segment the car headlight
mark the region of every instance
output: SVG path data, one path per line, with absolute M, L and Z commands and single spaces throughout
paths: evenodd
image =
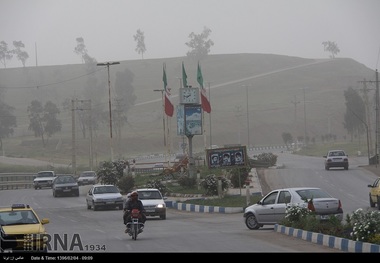
M 164 208 L 165 206 L 165 204 L 159 204 L 155 207 L 160 208 Z

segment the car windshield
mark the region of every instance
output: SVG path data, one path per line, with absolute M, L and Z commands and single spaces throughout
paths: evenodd
M 157 191 L 138 191 L 139 197 L 140 200 L 153 199 L 162 199 L 162 198 L 161 194 Z
M 95 175 L 95 173 L 87 172 L 89 173 L 83 173 L 79 176 L 82 177 L 94 177 Z
M 331 198 L 331 196 L 325 192 L 320 189 L 301 189 L 303 190 L 298 190 L 296 191 L 297 193 L 303 200 L 317 198 Z
M 52 177 L 53 176 L 52 173 L 48 172 L 40 172 L 42 173 L 38 173 L 37 176 L 38 177 Z
M 11 225 L 32 224 L 37 224 L 38 220 L 33 212 L 29 210 L 25 210 L 27 211 L 6 211 L 0 212 L 0 225 L 4 226 Z
M 94 194 L 98 194 L 113 193 L 118 193 L 120 192 L 117 187 L 113 186 L 103 186 L 99 187 L 96 187 L 94 190 Z

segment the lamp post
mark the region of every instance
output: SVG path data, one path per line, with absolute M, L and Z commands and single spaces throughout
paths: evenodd
M 304 106 L 304 146 L 306 146 L 306 141 L 307 143 L 306 137 L 307 139 L 306 120 L 306 108 L 305 93 L 305 88 L 303 88 L 303 92 Z
M 162 105 L 163 115 L 162 113 L 163 119 L 163 123 L 164 139 L 164 146 L 166 146 L 166 142 L 165 129 L 165 116 L 164 118 L 165 112 L 164 97 L 163 93 L 164 93 L 165 90 L 163 89 L 154 89 L 153 91 L 157 92 L 161 92 L 162 101 Z
M 246 114 L 247 122 L 247 126 L 248 140 L 248 144 L 247 146 L 249 150 L 250 147 L 250 136 L 249 121 L 249 112 L 248 101 L 249 103 L 248 94 L 248 84 L 246 87 L 246 99 L 247 115 Z
M 114 65 L 120 64 L 120 62 L 107 62 L 105 63 L 97 63 L 97 66 L 107 66 L 108 78 L 109 104 L 109 119 L 110 137 L 110 144 L 111 158 L 111 162 L 113 159 L 113 155 L 112 134 L 112 115 L 111 96 L 111 88 L 110 75 L 110 71 L 109 66 Z

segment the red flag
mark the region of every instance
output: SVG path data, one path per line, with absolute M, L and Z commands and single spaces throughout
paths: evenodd
M 170 99 L 171 94 L 170 93 L 170 88 L 167 87 L 166 67 L 166 66 L 164 63 L 163 68 L 163 80 L 164 84 L 165 98 L 164 107 L 165 105 L 165 111 L 166 115 L 172 117 L 174 112 L 174 107 Z
M 197 78 L 197 80 L 200 86 L 201 90 L 201 103 L 203 111 L 210 113 L 211 111 L 211 106 L 206 94 L 206 91 L 203 85 L 203 77 L 201 71 L 201 69 L 198 61 Z

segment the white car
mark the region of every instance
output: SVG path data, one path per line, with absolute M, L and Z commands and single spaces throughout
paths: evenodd
M 117 187 L 113 185 L 93 185 L 87 193 L 86 198 L 87 209 L 91 209 L 91 208 L 95 211 L 101 208 L 117 208 L 121 211 L 123 208 L 124 200 L 122 195 Z
M 40 189 L 44 187 L 48 187 L 51 188 L 53 183 L 53 181 L 56 177 L 56 175 L 54 171 L 39 171 L 34 178 L 33 183 L 35 190 Z
M 161 220 L 162 219 L 166 219 L 166 206 L 165 201 L 166 197 L 163 197 L 161 193 L 158 189 L 154 188 L 145 188 L 141 189 L 137 189 L 138 194 L 138 198 L 142 201 L 145 211 L 145 215 L 148 216 L 159 216 Z
M 80 175 L 78 179 L 77 178 L 78 185 L 85 185 L 96 184 L 97 180 L 97 176 L 95 171 L 83 171 Z
M 244 212 L 244 221 L 247 227 L 252 230 L 258 229 L 264 225 L 272 225 L 279 224 L 285 218 L 286 212 L 286 206 L 295 205 L 309 209 L 315 212 L 317 219 L 322 220 L 327 220 L 334 215 L 339 221 L 343 221 L 343 212 L 341 202 L 340 200 L 331 196 L 331 195 L 319 188 L 311 187 L 299 187 L 297 188 L 287 188 L 274 190 L 270 192 L 255 204 L 247 207 Z M 312 200 L 311 205 L 307 202 Z
M 341 167 L 345 169 L 346 170 L 348 170 L 349 166 L 349 164 L 348 155 L 342 150 L 332 150 L 328 151 L 327 155 L 323 156 L 325 159 L 324 164 L 325 166 L 325 170 L 329 170 L 331 168 Z

